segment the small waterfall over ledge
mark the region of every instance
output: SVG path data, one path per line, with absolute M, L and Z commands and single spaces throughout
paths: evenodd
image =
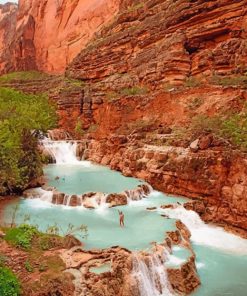
M 41 142 L 41 144 L 44 148 L 45 152 L 46 152 L 55 160 L 56 164 L 77 164 L 81 163 L 77 158 L 76 156 L 77 144 L 76 142 L 66 141 L 55 141 L 51 140 L 48 138 L 44 138 Z
M 111 207 L 130 204 L 134 201 L 138 201 L 147 197 L 153 190 L 149 184 L 142 184 L 131 190 L 127 189 L 119 193 L 111 193 L 109 194 L 101 192 L 90 192 L 79 194 L 68 194 L 57 191 L 55 187 L 46 189 L 46 188 L 34 190 L 27 190 L 23 195 L 30 198 L 35 198 L 55 204 L 60 205 L 76 207 L 76 206 L 94 209 L 98 209 L 102 210 Z M 77 159 L 77 141 L 67 140 L 53 140 L 47 137 L 43 136 L 40 142 L 41 149 L 43 153 L 50 156 L 54 160 L 57 165 L 80 165 L 86 167 L 93 166 L 89 161 L 81 161 Z M 58 176 L 54 179 L 59 180 Z
M 77 155 L 78 145 L 77 141 L 69 140 L 51 140 L 50 138 L 44 137 L 43 138 L 40 142 L 40 147 L 43 152 L 45 155 L 49 155 L 56 164 L 61 165 L 81 165 L 86 167 L 90 167 L 92 163 L 88 162 L 90 161 L 78 160 Z
M 149 254 L 135 253 L 133 256 L 133 262 L 132 277 L 136 283 L 139 291 L 140 296 L 159 296 L 163 295 L 166 296 L 170 296 L 175 295 L 169 281 L 167 271 L 165 264 L 169 256 L 169 252 L 163 247 L 161 252 L 156 252 Z
M 40 188 L 29 189 L 24 192 L 24 196 L 32 199 L 39 198 L 40 200 L 48 202 L 57 205 L 69 206 L 74 207 L 80 207 L 92 209 L 96 209 L 103 210 L 110 207 L 125 205 L 129 204 L 133 201 L 137 201 L 147 197 L 152 191 L 152 187 L 147 184 L 143 184 L 138 186 L 134 189 L 125 191 L 120 193 L 113 193 L 109 194 L 100 192 L 91 192 L 85 193 L 80 195 L 76 194 L 69 195 L 58 191 L 54 188 L 48 188 L 47 190 Z

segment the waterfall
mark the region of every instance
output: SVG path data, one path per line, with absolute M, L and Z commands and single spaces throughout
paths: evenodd
M 187 210 L 182 206 L 178 206 L 175 208 L 160 209 L 161 212 L 166 214 L 170 218 L 179 219 L 187 226 L 191 233 L 191 239 L 194 243 L 199 244 L 207 245 L 211 247 L 220 249 L 228 252 L 232 252 L 247 255 L 247 240 L 243 239 L 242 238 L 227 232 L 221 228 L 214 226 L 205 224 L 201 219 L 197 213 L 191 210 Z
M 136 281 L 140 295 L 141 296 L 159 296 L 163 295 L 166 296 L 170 296 L 174 295 L 172 288 L 169 282 L 166 268 L 164 264 L 167 258 L 167 254 L 164 249 L 164 253 L 160 254 L 155 253 L 146 255 L 139 254 L 137 253 L 133 255 L 133 261 L 132 278 Z
M 134 201 L 138 201 L 144 198 L 148 197 L 148 196 L 153 190 L 152 186 L 146 183 L 138 186 L 137 187 L 137 188 L 130 190 L 126 190 L 122 193 L 126 195 L 128 202 L 128 204 L 130 204 Z
M 65 195 L 63 205 L 68 206 L 70 206 L 71 199 L 71 195 Z
M 48 191 L 43 189 L 39 187 L 40 188 L 35 188 L 27 190 L 24 192 L 24 196 L 33 199 L 38 198 L 43 201 L 47 202 L 52 203 L 53 196 L 53 192 L 52 191 Z
M 106 209 L 109 208 L 109 204 L 107 203 L 106 202 L 107 194 L 101 193 L 96 193 L 94 197 L 91 198 L 91 200 L 92 204 L 97 211 L 102 213 L 105 212 Z
M 53 141 L 47 138 L 44 138 L 41 142 L 45 150 L 50 155 L 51 155 L 56 162 L 56 164 L 77 164 L 81 163 L 78 159 L 77 161 L 76 154 L 77 144 L 76 142 L 62 141 Z

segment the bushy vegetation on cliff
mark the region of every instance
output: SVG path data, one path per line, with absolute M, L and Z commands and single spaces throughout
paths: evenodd
M 14 72 L 3 75 L 0 78 L 0 82 L 5 82 L 22 81 L 41 80 L 46 79 L 50 76 L 49 75 L 41 72 L 35 71 L 24 71 L 20 72 Z
M 29 95 L 6 88 L 0 88 L 0 194 L 6 194 L 20 191 L 26 187 L 30 181 L 40 176 L 42 169 L 41 157 L 37 150 L 37 140 L 34 136 L 36 130 L 44 131 L 55 126 L 56 122 L 56 118 L 55 107 L 49 103 L 47 97 L 39 95 Z
M 238 113 L 234 113 L 226 114 L 225 116 L 221 115 L 216 116 L 212 117 L 209 117 L 205 115 L 199 115 L 194 118 L 191 126 L 189 130 L 195 137 L 199 135 L 204 132 L 210 132 L 220 137 L 229 141 L 234 145 L 244 151 L 247 151 L 247 105 L 245 105 L 242 111 Z
M 0 265 L 0 295 L 3 296 L 16 296 L 20 295 L 20 284 L 18 280 L 11 270 L 5 267 Z

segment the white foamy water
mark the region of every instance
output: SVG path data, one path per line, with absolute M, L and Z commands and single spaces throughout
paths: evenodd
M 205 245 L 223 250 L 228 252 L 240 254 L 244 255 L 245 253 L 247 256 L 247 240 L 232 234 L 225 231 L 221 228 L 210 225 L 204 223 L 196 212 L 190 210 L 186 210 L 183 206 L 179 206 L 174 209 L 171 208 L 163 209 L 158 210 L 165 214 L 170 218 L 179 219 L 187 226 L 191 233 L 191 239 L 194 243 L 198 244 Z
M 205 264 L 201 262 L 196 262 L 196 267 L 197 269 L 201 269 L 205 267 Z
M 53 141 L 48 138 L 44 138 L 41 142 L 47 153 L 52 156 L 53 159 L 55 160 L 56 164 L 74 164 L 83 165 L 87 167 L 91 165 L 89 161 L 79 161 L 76 156 L 77 144 L 76 142 L 64 141 Z
M 164 262 L 166 260 L 165 255 L 165 251 L 161 258 L 156 253 L 145 256 L 138 254 L 134 254 L 133 259 L 133 265 L 132 276 L 136 281 L 140 296 L 170 296 L 174 295 L 170 284 L 167 275 L 167 271 L 165 267 Z
M 37 198 L 41 201 L 49 203 L 53 202 L 52 201 L 53 193 L 54 192 L 45 190 L 40 187 L 32 189 L 30 189 L 25 191 L 27 196 L 27 197 L 32 198 Z
M 186 263 L 186 257 L 185 259 L 179 258 L 173 255 L 170 255 L 168 261 L 165 263 L 168 265 L 173 265 L 177 266 L 182 265 L 185 261 Z
M 38 198 L 33 199 L 29 200 L 29 207 L 35 209 L 43 209 L 50 208 L 54 205 L 52 203 L 48 202 L 46 202 Z

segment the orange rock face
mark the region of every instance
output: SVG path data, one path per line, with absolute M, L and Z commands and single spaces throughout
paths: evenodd
M 247 54 L 246 41 L 247 34 L 246 19 L 247 10 L 245 1 L 224 0 L 220 1 L 196 1 L 180 0 L 176 1 L 170 0 L 151 0 L 136 4 L 133 0 L 130 7 L 123 8 L 111 25 L 102 30 L 88 48 L 83 50 L 68 69 L 68 73 L 75 77 L 90 81 L 99 80 L 106 84 L 110 82 L 114 86 L 118 87 L 120 81 L 128 86 L 139 84 L 145 84 L 155 90 L 165 84 L 181 84 L 187 77 L 200 75 L 204 77 L 212 75 L 227 75 L 246 71 Z M 120 73 L 122 77 L 118 78 Z
M 12 53 L 10 49 L 11 43 L 14 38 L 16 24 L 17 6 L 17 5 L 8 3 L 4 5 L 0 5 L 0 73 L 4 73 L 10 71 L 12 67 L 12 66 L 11 59 L 12 61 L 11 53 Z
M 37 69 L 45 72 L 56 73 L 63 73 L 65 68 L 82 49 L 95 32 L 113 17 L 114 13 L 118 10 L 119 0 L 78 0 L 74 1 L 32 0 L 20 0 L 17 15 L 12 13 L 11 21 L 13 21 L 12 28 L 16 22 L 15 30 L 13 27 L 13 37 L 11 41 L 14 47 L 11 57 L 12 65 L 11 70 L 22 70 Z M 24 61 L 28 58 L 29 61 L 23 66 L 19 65 L 20 61 Z M 3 30 L 9 30 L 5 25 Z M 5 72 L 10 70 L 6 68 Z M 30 44 L 32 49 L 30 51 Z

